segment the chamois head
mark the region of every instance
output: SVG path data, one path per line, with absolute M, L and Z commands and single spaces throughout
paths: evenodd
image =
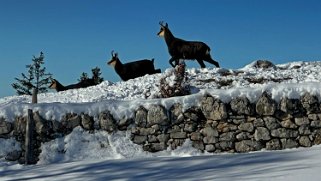
M 51 82 L 51 84 L 49 86 L 50 89 L 56 89 L 57 87 L 57 81 L 54 79 L 50 78 Z
M 111 53 L 112 57 L 112 58 L 107 64 L 113 67 L 115 67 L 117 62 L 119 61 L 118 54 L 119 53 L 114 53 L 114 51 L 113 49 Z
M 157 35 L 161 37 L 164 37 L 166 29 L 167 31 L 168 29 L 168 24 L 166 23 L 165 25 L 163 21 L 160 21 L 159 23 L 161 27 L 159 33 Z

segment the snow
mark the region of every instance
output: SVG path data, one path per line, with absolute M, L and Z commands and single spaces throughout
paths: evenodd
M 243 154 L 222 153 L 218 154 L 202 153 L 191 146 L 191 141 L 187 140 L 183 145 L 175 150 L 168 150 L 155 153 L 149 153 L 142 150 L 141 146 L 134 144 L 130 141 L 130 132 L 119 132 L 112 134 L 97 130 L 90 133 L 77 126 L 72 133 L 66 136 L 43 144 L 40 159 L 37 165 L 20 165 L 15 162 L 7 162 L 4 158 L 9 152 L 20 149 L 19 143 L 12 139 L 0 138 L 0 180 L 147 180 L 283 180 L 287 179 L 296 180 L 321 180 L 321 175 L 319 171 L 321 167 L 321 146 L 314 146 L 310 148 L 302 148 L 278 151 L 262 151 Z M 85 112 L 95 117 L 101 111 L 109 110 L 116 119 L 133 117 L 133 111 L 142 105 L 147 107 L 157 103 L 169 108 L 176 103 L 182 103 L 185 109 L 199 104 L 199 99 L 204 95 L 209 94 L 226 102 L 230 101 L 233 97 L 246 96 L 252 102 L 257 100 L 264 90 L 272 94 L 272 98 L 278 101 L 283 97 L 298 98 L 306 92 L 313 94 L 321 98 L 321 78 L 320 74 L 321 62 L 294 62 L 278 65 L 274 68 L 263 69 L 255 67 L 255 62 L 237 70 L 212 68 L 199 69 L 193 68 L 187 69 L 188 78 L 193 94 L 186 96 L 163 99 L 156 99 L 152 97 L 158 92 L 159 79 L 172 70 L 165 70 L 163 74 L 148 75 L 124 82 L 113 82 L 105 81 L 99 85 L 83 89 L 63 91 L 58 93 L 52 92 L 37 95 L 39 104 L 31 104 L 31 96 L 11 96 L 0 99 L 0 117 L 4 117 L 8 121 L 13 121 L 16 115 L 26 115 L 29 108 L 37 111 L 47 119 L 58 120 L 65 113 L 80 113 Z M 262 83 L 256 83 L 250 79 L 256 80 L 258 79 L 267 80 Z

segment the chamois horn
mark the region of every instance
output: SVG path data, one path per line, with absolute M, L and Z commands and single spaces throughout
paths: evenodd
M 115 54 L 113 49 L 111 52 L 112 57 L 117 57 L 118 55 L 117 51 Z
M 168 26 L 167 22 L 164 26 L 164 21 L 160 21 L 159 24 L 164 27 L 168 27 Z

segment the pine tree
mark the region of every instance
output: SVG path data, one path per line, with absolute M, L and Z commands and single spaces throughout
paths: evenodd
M 79 82 L 84 81 L 88 79 L 88 74 L 84 72 L 83 72 L 80 77 L 80 79 L 78 79 Z
M 18 82 L 12 84 L 12 86 L 16 91 L 18 95 L 32 95 L 32 89 L 36 89 L 38 93 L 43 93 L 48 91 L 48 85 L 52 74 L 48 73 L 46 73 L 46 68 L 42 67 L 44 63 L 44 56 L 43 52 L 41 52 L 39 57 L 37 57 L 33 56 L 32 62 L 33 63 L 29 65 L 25 65 L 28 70 L 28 74 L 27 75 L 23 73 L 21 74 L 23 78 L 16 78 L 14 79 Z
M 101 77 L 100 78 L 101 74 L 100 69 L 99 67 L 96 67 L 92 69 L 92 74 L 93 74 L 92 78 L 93 78 L 96 85 L 101 83 L 101 82 L 105 80 Z

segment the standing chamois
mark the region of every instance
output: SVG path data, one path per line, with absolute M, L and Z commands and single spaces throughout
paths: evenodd
M 81 81 L 78 83 L 65 86 L 64 86 L 59 82 L 55 79 L 51 79 L 51 83 L 49 87 L 49 88 L 54 89 L 58 92 L 67 90 L 72 89 L 84 88 L 95 85 L 97 84 L 95 82 L 94 79 L 85 79 Z
M 114 53 L 114 51 L 111 52 L 112 58 L 107 64 L 113 67 L 122 80 L 125 81 L 146 75 L 146 74 L 150 74 L 149 75 L 157 73 L 161 73 L 161 71 L 160 69 L 156 69 L 155 71 L 154 64 L 154 59 L 150 60 L 147 59 L 135 61 L 124 64 L 119 60 L 118 55 L 117 53 Z
M 186 59 L 195 60 L 195 58 L 200 65 L 202 69 L 206 67 L 203 61 L 209 62 L 217 67 L 219 67 L 219 63 L 215 61 L 211 58 L 210 51 L 210 47 L 206 45 L 206 44 L 202 42 L 192 41 L 187 41 L 174 37 L 174 36 L 169 29 L 167 22 L 164 26 L 164 22 L 160 22 L 161 27 L 160 31 L 157 35 L 164 38 L 168 47 L 169 54 L 171 55 L 171 60 L 170 58 L 169 63 L 174 67 L 179 64 L 179 59 Z M 173 63 L 175 60 L 175 66 Z

